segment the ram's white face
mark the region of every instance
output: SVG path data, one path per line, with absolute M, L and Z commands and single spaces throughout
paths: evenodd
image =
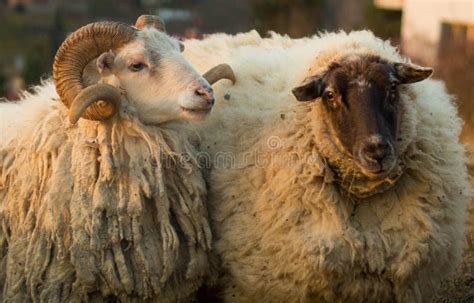
M 112 84 L 126 92 L 128 100 L 136 109 L 140 119 L 146 124 L 155 124 L 173 120 L 199 120 L 205 117 L 211 110 L 214 103 L 213 91 L 209 84 L 186 60 L 181 54 L 182 48 L 180 42 L 153 28 L 147 28 L 140 31 L 136 40 L 119 49 L 117 53 L 109 52 L 102 54 L 97 61 L 97 66 L 102 77 L 101 82 Z

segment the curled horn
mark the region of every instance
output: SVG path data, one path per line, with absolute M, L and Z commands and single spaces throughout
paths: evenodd
M 234 85 L 236 80 L 233 70 L 228 64 L 221 64 L 219 65 L 218 65 L 206 72 L 203 76 L 211 85 L 218 81 L 222 79 L 226 79 L 230 80 Z
M 165 32 L 165 25 L 163 21 L 160 17 L 153 15 L 141 15 L 137 20 L 135 24 L 136 29 L 141 29 L 145 27 L 153 27 L 161 31 Z
M 84 89 L 80 92 L 76 98 L 78 100 L 82 100 L 79 102 L 72 102 L 69 113 L 69 118 L 71 123 L 75 124 L 83 114 L 87 110 L 89 106 L 93 105 L 100 109 L 101 116 L 105 118 L 113 116 L 116 111 L 120 106 L 121 95 L 118 90 L 114 87 L 108 84 L 95 84 Z
M 106 120 L 116 113 L 120 104 L 120 94 L 116 88 L 102 84 L 97 84 L 90 86 L 85 89 L 82 80 L 83 69 L 90 61 L 106 51 L 117 48 L 132 41 L 137 36 L 137 31 L 132 27 L 123 23 L 106 21 L 88 24 L 74 32 L 66 39 L 58 50 L 55 57 L 53 67 L 53 79 L 62 102 L 70 109 L 69 114 L 70 120 L 73 124 L 81 117 L 92 120 Z

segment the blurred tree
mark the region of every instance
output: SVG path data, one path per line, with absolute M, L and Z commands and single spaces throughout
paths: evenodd
M 100 1 L 93 0 L 89 0 L 88 3 L 88 16 L 93 20 L 94 20 L 106 17 L 115 17 L 120 16 L 120 2 L 112 0 L 98 0 Z
M 26 12 L 26 8 L 24 4 L 23 3 L 19 3 L 14 6 L 14 9 L 17 14 L 18 13 L 22 14 Z
M 49 59 L 45 61 L 45 58 L 49 58 L 49 54 L 47 49 L 45 48 L 44 44 L 34 44 L 28 51 L 26 56 L 25 65 L 22 72 L 22 76 L 26 84 L 38 84 L 43 76 L 45 76 L 46 72 L 50 70 L 51 63 Z
M 65 33 L 65 27 L 63 18 L 62 7 L 61 5 L 58 5 L 54 11 L 53 19 L 50 34 L 50 57 L 53 58 L 57 50 L 61 44 L 64 39 Z
M 0 98 L 5 95 L 5 87 L 6 79 L 5 75 L 1 72 L 0 73 Z
M 398 10 L 386 10 L 375 7 L 373 0 L 364 0 L 365 4 L 364 12 L 365 18 L 365 22 L 364 27 L 372 30 L 376 36 L 380 37 L 384 39 L 391 39 L 393 44 L 400 44 L 400 38 L 401 22 L 402 12 Z
M 364 2 L 359 0 L 324 0 L 324 12 L 323 16 L 324 24 L 324 30 L 333 31 L 337 30 L 341 30 L 350 31 L 361 27 L 364 22 Z
M 315 34 L 319 31 L 327 30 L 332 31 L 341 29 L 348 31 L 359 29 L 369 28 L 373 30 L 375 34 L 383 38 L 391 38 L 398 42 L 400 36 L 401 16 L 401 12 L 376 9 L 372 0 L 364 0 L 360 1 L 352 0 L 252 0 L 257 29 L 264 34 L 269 30 L 274 30 L 281 33 L 287 33 L 293 37 L 298 37 Z
M 318 28 L 321 28 L 323 24 L 323 12 L 324 0 L 252 0 L 255 22 L 255 26 L 258 31 L 263 34 L 271 30 L 281 33 L 286 33 L 295 38 L 316 33 Z
M 131 4 L 136 10 L 137 8 L 137 10 L 142 8 L 142 0 L 131 0 Z

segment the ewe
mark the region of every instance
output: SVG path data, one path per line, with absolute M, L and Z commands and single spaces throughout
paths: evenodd
M 162 20 L 152 16 L 141 16 L 134 27 L 115 22 L 99 22 L 87 25 L 70 35 L 59 49 L 53 67 L 53 76 L 58 96 L 52 83 L 46 83 L 17 103 L 0 104 L 1 123 L 0 128 L 0 281 L 2 301 L 26 302 L 30 301 L 67 302 L 116 300 L 125 301 L 150 299 L 161 302 L 189 301 L 207 273 L 211 239 L 205 202 L 206 187 L 195 160 L 194 137 L 183 120 L 201 119 L 209 113 L 214 102 L 211 84 L 221 78 L 233 79 L 232 70 L 223 64 L 207 74 L 208 82 L 196 72 L 180 53 L 180 42 L 164 34 Z
M 232 36 L 216 35 L 203 40 L 187 42 L 185 56 L 200 69 L 208 67 L 199 57 L 209 48 L 208 65 L 223 60 L 233 65 L 239 81 L 235 86 L 223 89 L 216 87 L 217 109 L 213 117 L 202 125 L 203 146 L 219 159 L 219 153 L 236 156 L 233 162 L 215 164 L 209 179 L 211 224 L 221 265 L 218 287 L 225 301 L 248 302 L 430 302 L 440 282 L 455 270 L 460 261 L 465 207 L 470 195 L 463 147 L 457 140 L 462 126 L 454 105 L 441 82 L 426 79 L 433 70 L 413 65 L 399 55 L 396 49 L 367 31 L 329 34 L 295 41 L 275 35 L 266 40 L 253 33 Z

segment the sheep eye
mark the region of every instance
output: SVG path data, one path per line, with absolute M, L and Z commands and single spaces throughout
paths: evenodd
M 392 82 L 390 85 L 389 98 L 392 102 L 393 101 L 395 100 L 398 88 L 398 83 L 396 82 Z
M 131 71 L 136 72 L 140 71 L 146 66 L 142 63 L 136 63 L 131 65 L 129 66 L 131 67 L 129 67 Z
M 393 94 L 394 93 L 397 91 L 398 85 L 397 83 L 393 82 L 392 82 L 390 86 L 390 90 Z
M 325 94 L 325 98 L 330 101 L 334 100 L 334 93 L 331 91 L 327 91 Z

